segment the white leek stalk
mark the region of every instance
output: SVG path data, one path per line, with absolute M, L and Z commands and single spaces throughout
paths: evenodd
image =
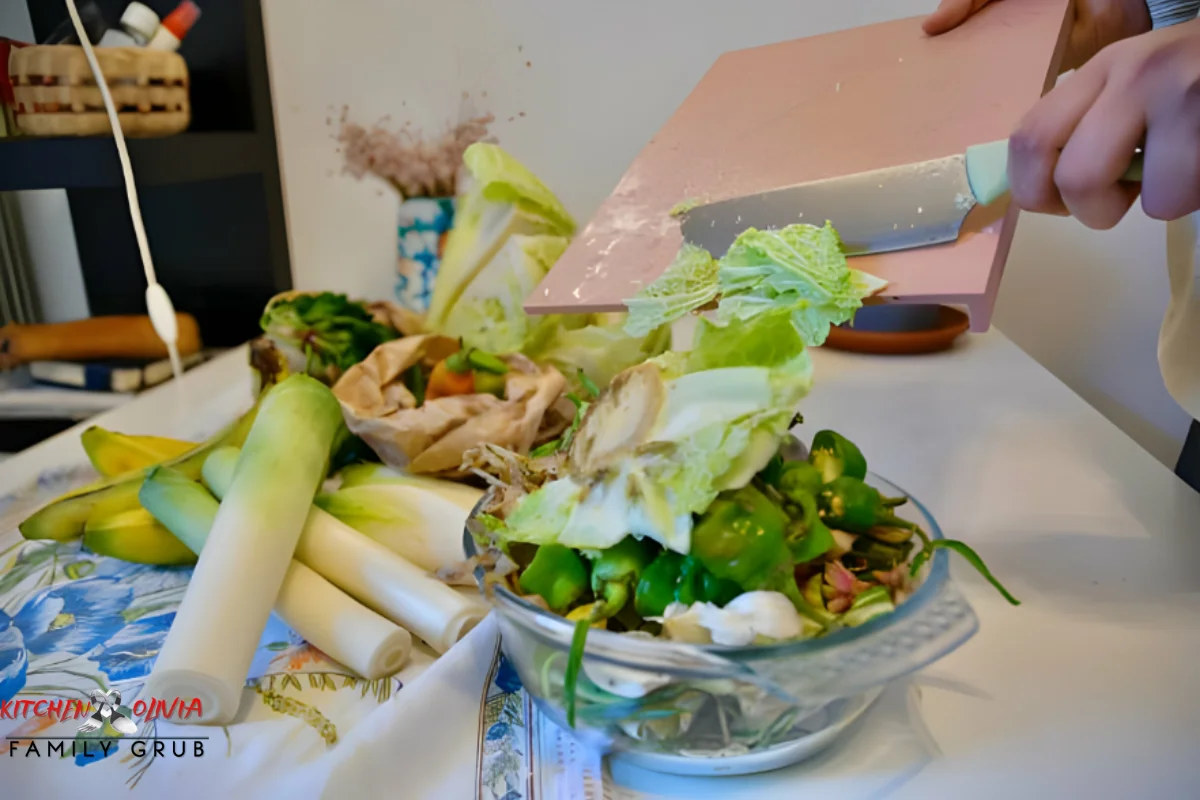
M 488 609 L 482 598 L 469 597 L 432 578 L 423 570 L 376 541 L 360 533 L 321 509 L 313 506 L 294 555 L 297 559 L 364 604 L 412 632 L 440 653 L 445 652 L 486 616 Z M 202 473 L 205 482 L 219 498 L 233 479 L 231 466 L 237 459 L 236 448 L 220 448 L 206 460 Z
M 328 387 L 304 375 L 293 375 L 268 391 L 248 435 L 229 488 L 220 505 L 186 593 L 145 688 L 149 696 L 199 698 L 204 711 L 196 721 L 206 724 L 226 724 L 236 715 L 253 655 L 287 572 L 312 500 L 326 472 L 331 448 L 343 424 L 340 405 Z
M 375 540 L 426 571 L 452 570 L 462 564 L 464 557 L 462 539 L 466 520 L 482 495 L 481 490 L 449 481 L 405 475 L 386 468 L 363 465 L 343 470 L 343 486 L 335 492 L 317 495 L 315 504 L 344 523 Z
M 408 660 L 413 645 L 408 631 L 357 602 L 311 569 L 293 559 L 288 568 L 274 608 L 281 618 L 314 647 L 366 678 L 373 680 L 395 674 Z M 200 484 L 171 469 L 155 468 L 148 475 L 138 495 L 144 508 L 197 555 L 202 551 L 218 509 L 218 501 Z

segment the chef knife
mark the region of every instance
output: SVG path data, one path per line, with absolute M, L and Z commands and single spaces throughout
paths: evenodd
M 724 254 L 737 235 L 748 228 L 775 229 L 800 222 L 822 225 L 828 220 L 839 233 L 848 256 L 912 249 L 956 240 L 966 215 L 977 205 L 989 205 L 1008 192 L 1008 139 L 969 147 L 964 154 L 817 181 L 693 207 L 682 214 L 681 226 L 684 239 L 715 254 Z M 1139 149 L 1123 178 L 1136 181 L 1141 180 L 1142 154 Z

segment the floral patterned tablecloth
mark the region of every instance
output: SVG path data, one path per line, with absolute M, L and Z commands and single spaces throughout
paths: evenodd
M 106 728 L 108 749 L 72 747 L 81 720 L 15 715 L 13 700 L 87 700 L 93 690 L 119 689 L 125 707 L 134 707 L 186 590 L 191 568 L 142 566 L 90 553 L 80 542 L 25 541 L 16 526 L 41 504 L 97 478 L 90 466 L 81 464 L 49 468 L 0 500 L 0 703 L 0 731 L 6 738 L 0 768 L 4 797 L 66 797 L 85 786 L 96 797 L 273 796 L 285 786 L 290 797 L 357 797 L 355 787 L 335 778 L 338 742 L 428 669 L 437 656 L 418 642 L 408 665 L 394 677 L 373 681 L 360 678 L 307 643 L 276 616 L 272 614 L 255 653 L 238 719 L 233 724 L 215 728 L 181 725 L 177 720 L 137 718 L 137 738 L 121 737 Z M 462 757 L 473 761 L 472 795 L 485 800 L 520 800 L 561 795 L 541 782 L 539 762 L 562 762 L 574 744 L 536 711 L 501 652 L 491 620 L 474 637 L 487 652 L 481 666 L 456 680 L 479 701 L 478 711 L 471 710 L 471 741 L 455 742 Z M 200 756 L 191 748 L 181 757 L 132 745 L 146 737 L 204 737 Z M 586 773 L 571 776 L 571 785 L 596 787 L 600 758 L 588 755 Z M 65 755 L 49 754 L 47 743 L 65 742 Z M 441 679 L 429 683 L 429 693 L 450 690 Z M 388 737 L 397 748 L 413 730 Z M 457 646 L 444 660 L 464 659 Z M 590 791 L 570 796 L 600 797 Z M 563 780 L 558 767 L 552 779 Z
M 27 785 L 31 791 L 10 796 L 59 796 L 51 787 L 125 787 L 159 797 L 166 786 L 155 778 L 173 781 L 193 770 L 204 775 L 210 789 L 223 783 L 238 786 L 243 770 L 235 765 L 240 755 L 253 754 L 255 782 L 268 785 L 271 771 L 320 758 L 346 730 L 421 673 L 434 659 L 433 653 L 418 645 L 408 666 L 394 677 L 367 682 L 313 648 L 273 614 L 268 622 L 251 667 L 241 713 L 236 723 L 220 728 L 185 727 L 164 718 L 139 722 L 138 737 L 207 736 L 201 758 L 190 751 L 186 758 L 135 754 L 130 740 L 113 739 L 109 749 L 90 748 L 86 757 L 75 747 L 74 765 L 88 770 L 86 781 L 65 767 L 66 758 L 46 757 L 48 737 L 74 738 L 80 721 L 21 713 L 16 700 L 87 699 L 92 690 L 118 689 L 127 708 L 136 702 L 186 589 L 191 569 L 138 565 L 89 553 L 80 542 L 25 541 L 15 526 L 43 502 L 97 478 L 88 465 L 73 465 L 47 470 L 0 500 L 0 703 L 0 731 L 5 736 L 4 791 Z M 281 742 L 283 749 L 265 758 L 258 750 Z

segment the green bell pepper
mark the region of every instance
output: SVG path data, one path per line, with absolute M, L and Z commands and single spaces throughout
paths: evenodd
M 684 562 L 676 598 L 683 603 L 706 602 L 722 607 L 742 593 L 740 586 L 731 580 L 720 578 L 705 568 L 700 561 L 689 556 Z
M 644 571 L 638 583 L 635 593 L 635 609 L 642 618 L 662 616 L 667 606 L 676 601 L 676 592 L 680 578 L 684 556 L 674 551 L 663 550 Z
M 560 544 L 546 544 L 538 548 L 532 561 L 519 577 L 519 585 L 524 593 L 540 595 L 552 610 L 560 613 L 581 597 L 588 587 L 588 575 L 586 563 L 576 552 Z
M 627 536 L 614 546 L 600 552 L 592 561 L 591 586 L 596 599 L 590 610 L 575 622 L 564 679 L 564 706 L 569 727 L 574 728 L 576 713 L 576 692 L 588 631 L 593 623 L 614 617 L 629 601 L 643 574 L 653 561 L 655 549 L 650 541 Z
M 792 560 L 784 539 L 784 533 L 789 520 L 785 513 L 764 494 L 751 485 L 740 489 L 723 493 L 714 501 L 694 528 L 692 535 L 691 554 L 717 577 L 733 581 L 746 591 L 765 589 L 780 584 L 780 577 L 791 573 Z
M 676 552 L 663 550 L 644 571 L 636 589 L 634 601 L 637 614 L 644 618 L 662 616 L 667 606 L 674 602 L 690 605 L 697 602 L 706 602 L 723 606 L 742 592 L 740 587 L 731 581 L 720 579 L 704 568 L 700 561 L 690 556 L 686 557 Z
M 648 540 L 640 540 L 632 536 L 627 536 L 616 545 L 600 552 L 592 562 L 591 587 L 598 601 L 591 617 L 592 622 L 611 617 L 621 610 L 634 594 L 642 574 L 654 559 L 654 545 Z
M 824 483 L 828 483 L 841 476 L 847 476 L 861 480 L 865 479 L 867 471 L 867 461 L 857 446 L 849 440 L 834 431 L 823 430 L 814 435 L 810 449 L 809 462 L 820 470 Z
M 785 537 L 790 518 L 765 495 L 751 485 L 719 495 L 695 527 L 692 534 L 691 555 L 717 578 L 730 581 L 744 591 L 778 591 L 788 596 L 800 613 L 824 625 L 829 623 L 830 616 L 807 603 L 801 595 L 794 576 L 794 560 Z

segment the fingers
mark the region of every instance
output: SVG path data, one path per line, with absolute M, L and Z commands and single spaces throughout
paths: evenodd
M 947 32 L 959 26 L 973 14 L 987 4 L 990 0 L 942 0 L 938 8 L 925 19 L 922 26 L 924 31 L 927 35 L 934 36 Z
M 1046 95 L 1026 114 L 1010 138 L 1009 153 L 1009 176 L 1012 198 L 1020 208 L 1041 213 L 1066 214 L 1068 209 L 1055 182 L 1055 174 L 1061 151 L 1067 144 L 1079 123 L 1104 88 L 1106 73 L 1102 68 L 1094 68 L 1090 65 L 1077 72 Z
M 1142 189 L 1142 206 L 1147 216 L 1162 220 L 1178 219 L 1200 209 L 1200 123 L 1195 113 L 1161 114 L 1151 119 L 1146 139 Z
M 1139 184 L 1122 182 L 1122 176 L 1128 168 L 1133 154 L 1146 132 L 1144 105 L 1135 94 L 1133 83 L 1111 75 L 1097 98 L 1081 119 L 1059 157 L 1054 173 L 1054 182 L 1068 211 L 1085 225 L 1094 229 L 1109 229 L 1119 222 L 1135 201 L 1140 191 Z

